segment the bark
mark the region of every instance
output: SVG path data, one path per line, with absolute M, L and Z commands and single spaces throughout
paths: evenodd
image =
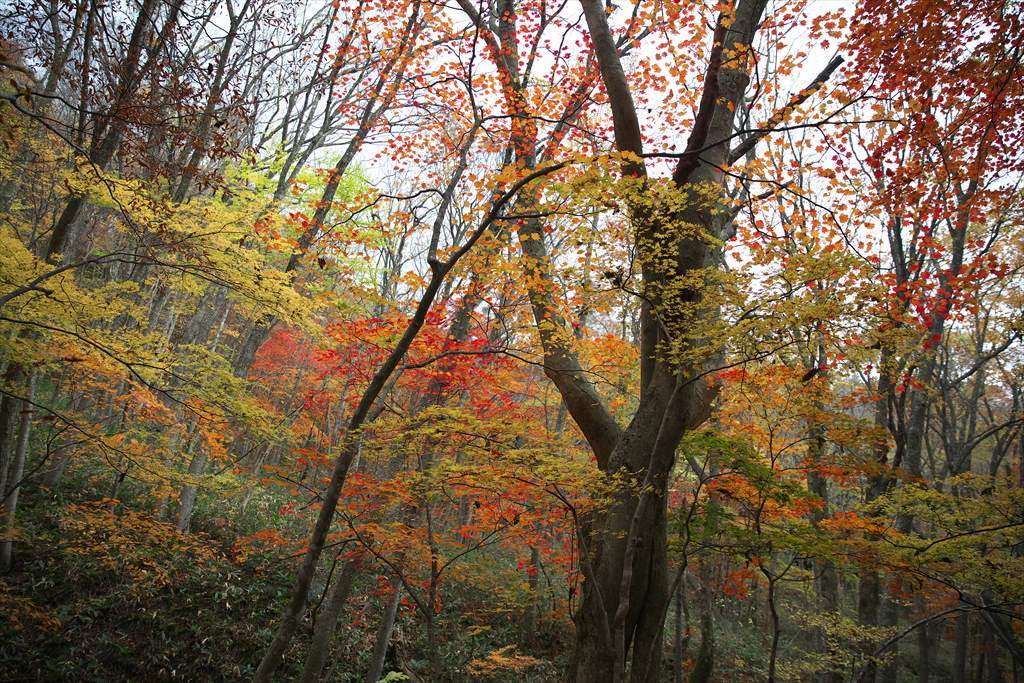
M 705 605 L 701 618 L 701 643 L 694 666 L 689 678 L 689 683 L 711 683 L 713 674 L 715 646 L 714 641 L 714 627 L 710 605 Z
M 823 425 L 811 424 L 808 429 L 809 433 L 808 446 L 808 460 L 811 466 L 807 473 L 808 490 L 822 501 L 821 507 L 812 513 L 812 523 L 816 525 L 830 517 L 828 485 L 828 481 L 815 466 L 823 462 L 825 452 L 826 440 Z M 838 585 L 838 575 L 834 565 L 828 558 L 814 558 L 814 576 L 820 610 L 832 614 L 837 614 L 839 610 Z M 827 669 L 818 676 L 819 683 L 843 683 L 842 671 Z M 827 639 L 824 634 L 819 639 L 818 647 L 827 654 L 826 665 L 830 665 L 837 653 L 829 651 Z M 824 361 L 821 352 L 815 366 L 821 368 Z
M 780 621 L 776 601 L 776 584 L 774 578 L 768 577 L 767 598 L 767 603 L 769 607 L 771 630 L 771 643 L 769 653 L 769 663 L 767 681 L 769 683 L 775 683 L 776 679 L 777 659 L 778 655 L 779 641 L 781 633 Z
M 377 632 L 374 648 L 371 657 L 370 665 L 364 683 L 376 683 L 382 676 L 386 657 L 397 615 L 401 597 L 401 589 L 396 587 L 389 598 L 384 610 Z
M 644 478 L 644 494 L 624 494 L 596 524 L 578 621 L 572 678 L 581 682 L 623 680 L 632 649 L 630 677 L 634 682 L 654 681 L 660 676 L 664 606 L 667 600 L 667 560 L 665 550 L 665 485 L 675 459 L 675 449 L 685 430 L 699 425 L 707 416 L 709 400 L 702 382 L 691 380 L 701 368 L 680 368 L 657 349 L 688 339 L 697 320 L 679 311 L 700 307 L 700 287 L 685 286 L 680 294 L 678 282 L 710 264 L 711 251 L 707 240 L 677 237 L 673 225 L 699 226 L 712 235 L 716 233 L 715 200 L 707 200 L 707 187 L 722 189 L 729 156 L 727 141 L 732 131 L 734 115 L 749 81 L 747 51 L 766 2 L 754 0 L 741 3 L 727 31 L 725 18 L 718 21 L 700 106 L 683 156 L 673 175 L 675 188 L 690 198 L 678 215 L 658 215 L 658 208 L 636 203 L 631 210 L 641 264 L 645 297 L 641 315 L 641 400 L 635 416 L 611 449 L 588 433 L 588 425 L 600 424 L 601 412 L 586 403 L 573 402 L 557 381 L 570 413 L 582 429 L 604 469 L 615 472 L 622 469 Z M 608 24 L 604 4 L 596 0 L 584 0 L 583 9 L 613 113 L 617 150 L 642 156 L 642 136 L 630 92 Z M 623 164 L 622 173 L 642 181 L 647 175 L 642 163 L 632 159 Z M 537 320 L 539 329 L 551 324 L 548 320 Z M 665 252 L 677 254 L 674 262 L 664 257 Z
M 680 581 L 674 594 L 675 623 L 673 649 L 673 672 L 672 679 L 673 683 L 683 683 L 683 662 L 689 638 L 688 623 L 684 602 L 683 585 Z
M 3 517 L 3 540 L 0 544 L 0 572 L 6 573 L 10 571 L 13 563 L 13 534 L 15 529 L 16 515 L 28 451 L 33 411 L 32 402 L 34 398 L 37 377 L 37 373 L 32 372 L 28 380 L 27 400 L 21 403 L 22 409 L 19 417 L 17 443 L 10 471 L 8 490 L 4 491 L 4 497 L 2 501 Z
M 3 393 L 0 397 L 0 497 L 6 492 L 10 469 L 13 462 L 15 449 L 14 440 L 21 401 L 10 393 Z M 14 390 L 24 378 L 24 366 L 16 362 L 10 362 L 4 374 L 4 390 L 9 391 Z
M 536 545 L 530 547 L 530 573 L 528 577 L 529 593 L 529 603 L 526 610 L 520 640 L 525 646 L 536 642 L 541 603 L 541 597 L 539 588 L 540 554 Z
M 1001 643 L 1014 662 L 1015 667 L 1024 666 L 1024 644 L 1020 641 L 1009 616 L 997 609 L 991 607 L 995 597 L 994 591 L 986 590 L 980 594 L 985 608 L 981 613 L 991 634 Z
M 222 285 L 212 284 L 207 287 L 199 301 L 195 311 L 189 318 L 187 324 L 178 327 L 182 331 L 171 342 L 184 345 L 197 344 L 205 345 L 209 340 L 211 330 L 217 329 L 218 322 L 230 304 L 228 300 L 228 288 Z
M 968 683 L 968 679 L 967 675 L 968 671 L 967 661 L 968 657 L 968 648 L 970 632 L 970 615 L 963 611 L 958 617 L 956 623 L 955 643 L 952 676 L 953 683 Z
M 859 623 L 869 626 L 880 625 L 881 584 L 879 572 L 873 568 L 861 570 L 857 605 Z M 879 364 L 880 374 L 876 391 L 880 398 L 876 403 L 873 419 L 875 427 L 884 432 L 890 430 L 890 410 L 889 405 L 894 387 L 889 374 L 892 351 L 884 347 Z M 871 502 L 883 494 L 890 484 L 891 477 L 884 472 L 869 478 L 865 493 L 865 502 Z M 889 444 L 885 439 L 875 446 L 875 458 L 877 463 L 883 467 L 889 463 Z M 866 683 L 875 683 L 877 676 L 877 667 L 874 661 L 868 661 L 860 680 Z M 872 644 L 868 643 L 866 655 L 871 657 Z
M 115 509 L 118 503 L 121 490 L 121 488 L 130 470 L 131 464 L 126 462 L 123 462 L 124 469 L 117 469 L 113 482 L 109 496 L 111 500 L 111 512 Z
M 315 683 L 320 680 L 323 668 L 329 656 L 338 621 L 352 588 L 353 583 L 359 569 L 359 560 L 353 559 L 345 563 L 340 575 L 329 588 L 325 604 L 319 615 L 315 626 L 312 641 L 305 662 L 303 670 L 299 678 L 299 683 Z
M 50 467 L 45 472 L 42 482 L 42 486 L 53 491 L 57 489 L 70 461 L 72 456 L 71 449 L 63 445 L 57 449 Z
M 918 683 L 929 683 L 931 670 L 932 647 L 931 638 L 931 630 L 929 624 L 926 623 L 919 627 L 917 641 L 918 646 L 917 673 Z M 919 614 L 925 614 L 927 607 L 926 602 L 919 597 L 915 599 L 915 606 Z
M 1001 665 L 999 659 L 999 651 L 996 646 L 997 640 L 997 635 L 992 627 L 988 625 L 987 632 L 987 637 L 985 641 L 985 648 L 986 660 L 988 667 L 987 683 L 1004 683 L 1004 679 Z
M 194 484 L 185 485 L 180 494 L 177 514 L 176 527 L 179 531 L 187 532 L 190 528 L 195 503 L 198 493 L 198 487 Z M 206 452 L 201 452 L 193 456 L 188 469 L 188 474 L 194 478 L 202 476 L 206 470 L 209 460 Z M 198 441 L 198 435 L 193 438 Z
M 879 673 L 878 679 L 883 682 L 898 680 L 901 660 L 900 652 L 903 644 L 902 639 L 894 641 L 889 648 L 888 657 Z M 887 593 L 882 596 L 882 624 L 889 627 L 899 626 L 901 613 L 906 610 Z

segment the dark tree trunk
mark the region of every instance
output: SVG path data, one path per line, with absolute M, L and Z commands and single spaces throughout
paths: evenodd
M 710 605 L 705 605 L 701 619 L 701 643 L 692 672 L 689 678 L 689 683 L 710 683 L 713 679 L 715 645 L 714 640 L 714 627 Z
M 918 635 L 917 639 L 918 649 L 917 673 L 918 683 L 930 683 L 931 660 L 934 655 L 932 651 L 931 634 L 930 624 L 926 623 L 918 628 Z M 926 604 L 923 599 L 917 598 L 914 603 L 917 608 L 917 613 L 924 617 L 926 610 Z
M 345 563 L 340 574 L 329 587 L 324 606 L 320 611 L 302 673 L 298 679 L 299 683 L 315 683 L 320 680 L 323 668 L 329 656 L 338 621 L 350 593 L 359 568 L 359 560 L 353 559 Z
M 370 665 L 364 683 L 377 683 L 383 674 L 384 665 L 397 615 L 401 597 L 401 589 L 396 587 L 390 596 L 385 606 L 377 632 L 373 651 L 371 655 Z
M 970 615 L 965 612 L 961 612 L 957 618 L 956 625 L 954 655 L 952 677 L 953 683 L 968 683 L 968 648 L 970 633 Z
M 10 571 L 13 561 L 13 549 L 14 541 L 11 537 L 15 528 L 16 516 L 20 493 L 22 488 L 26 459 L 27 461 L 32 423 L 33 405 L 37 374 L 34 370 L 28 380 L 27 399 L 20 402 L 21 410 L 18 421 L 18 430 L 16 444 L 10 469 L 7 489 L 1 494 L 0 509 L 3 513 L 3 532 L 4 540 L 0 544 L 0 572 L 6 573 Z

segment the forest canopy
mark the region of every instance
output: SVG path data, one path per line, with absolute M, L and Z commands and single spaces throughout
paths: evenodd
M 1024 671 L 1024 6 L 1012 0 L 634 0 L 622 4 L 596 0 L 3 0 L 0 4 L 0 679 L 14 681 L 554 681 L 628 683 L 736 681 L 1017 683 Z

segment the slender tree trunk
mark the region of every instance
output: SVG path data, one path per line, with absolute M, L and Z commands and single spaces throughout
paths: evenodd
M 771 641 L 769 653 L 769 665 L 768 670 L 767 683 L 775 683 L 776 679 L 777 660 L 781 630 L 780 621 L 776 601 L 776 581 L 768 576 L 767 597 L 767 602 L 769 609 L 771 629 Z
M 353 559 L 345 562 L 340 575 L 336 578 L 330 587 L 323 607 L 317 620 L 311 644 L 298 683 L 315 683 L 320 680 L 323 668 L 329 656 L 338 621 L 352 588 L 354 581 L 359 569 L 359 560 Z
M 539 622 L 540 602 L 539 579 L 539 570 L 540 554 L 537 546 L 533 544 L 530 548 L 529 574 L 528 578 L 529 594 L 529 603 L 526 610 L 520 641 L 527 646 L 536 641 Z M 460 503 L 466 502 L 464 498 Z M 468 504 L 466 508 L 468 513 Z
M 198 486 L 194 484 L 187 484 L 182 490 L 179 499 L 176 528 L 181 531 L 188 531 L 190 527 L 194 506 L 198 493 Z M 188 473 L 193 477 L 199 477 L 205 473 L 208 463 L 208 456 L 204 451 L 193 456 L 189 466 Z M 195 439 L 199 439 L 198 434 Z
M 257 458 L 252 468 L 251 477 L 250 482 L 246 488 L 240 507 L 239 514 L 244 515 L 249 504 L 257 488 L 261 472 L 271 449 L 271 444 L 267 443 L 261 450 L 261 454 Z
M 52 491 L 58 487 L 60 482 L 73 454 L 71 447 L 65 443 L 57 446 L 49 464 L 42 477 L 42 486 Z M 84 400 L 84 394 L 78 391 L 73 398 L 68 412 L 72 418 L 78 413 Z M 50 402 L 56 404 L 56 396 Z
M 961 612 L 958 616 L 956 623 L 955 642 L 952 677 L 953 683 L 968 683 L 967 670 L 968 648 L 970 632 L 970 615 L 965 612 Z
M 124 469 L 118 469 L 115 475 L 111 489 L 110 498 L 112 502 L 111 506 L 112 510 L 117 504 L 120 494 L 121 488 L 129 472 L 131 466 L 131 462 L 124 462 L 123 465 Z
M 930 683 L 931 660 L 933 656 L 930 629 L 929 624 L 926 623 L 918 628 L 918 659 L 917 663 L 918 683 Z M 926 603 L 921 597 L 915 599 L 916 612 L 923 617 L 926 613 Z
M 341 491 L 349 470 L 359 451 L 360 443 L 357 433 L 363 425 L 382 390 L 422 327 L 442 281 L 455 262 L 449 261 L 449 265 L 436 271 L 423 294 L 419 304 L 402 337 L 396 344 L 388 358 L 378 369 L 364 393 L 350 420 L 341 452 L 336 459 L 331 478 L 324 490 L 320 510 L 297 575 L 291 596 L 274 639 L 266 652 L 254 678 L 254 683 L 270 683 L 273 676 L 296 629 L 307 601 L 308 593 L 328 533 L 334 517 Z
M 878 678 L 883 682 L 896 681 L 899 675 L 902 642 L 898 640 L 892 644 L 888 650 L 889 659 L 886 661 Z M 887 591 L 882 597 L 882 624 L 888 627 L 897 627 L 900 623 L 900 618 L 903 608 Z
M 825 435 L 821 425 L 811 425 L 810 430 L 808 460 L 813 464 L 807 473 L 808 490 L 822 500 L 822 506 L 812 514 L 812 522 L 816 525 L 830 516 L 828 485 L 827 479 L 813 466 L 821 462 L 825 454 Z M 814 563 L 815 586 L 821 611 L 836 615 L 839 610 L 838 585 L 838 576 L 834 564 L 826 558 L 815 558 Z M 843 679 L 841 671 L 828 668 L 818 676 L 819 683 L 842 683 Z M 819 640 L 819 647 L 828 657 L 826 664 L 830 666 L 836 653 L 829 651 L 828 639 L 823 633 Z M 823 359 L 819 359 L 819 366 Z
M 999 659 L 999 650 L 997 646 L 997 636 L 992 627 L 987 624 L 984 632 L 988 635 L 985 640 L 986 658 L 988 669 L 988 683 L 1005 683 L 1005 681 Z
M 689 678 L 689 683 L 710 683 L 713 679 L 715 646 L 714 639 L 714 626 L 710 603 L 704 605 L 701 617 L 701 644 L 696 659 L 694 667 Z
M 6 573 L 11 570 L 13 559 L 13 541 L 11 537 L 15 528 L 17 507 L 22 486 L 32 424 L 33 407 L 31 403 L 34 399 L 37 376 L 37 372 L 32 372 L 28 381 L 27 401 L 23 405 L 19 419 L 17 443 L 10 472 L 9 485 L 2 502 L 3 514 L 3 540 L 0 544 L 0 571 Z
M 880 625 L 881 583 L 879 572 L 874 569 L 866 568 L 861 571 L 858 596 L 858 618 L 860 623 L 867 626 L 876 626 Z M 879 378 L 877 388 L 879 399 L 876 403 L 873 419 L 875 427 L 882 433 L 888 433 L 890 413 L 888 402 L 894 387 L 889 374 L 891 370 L 890 365 L 893 354 L 889 348 L 883 348 L 879 363 Z M 869 478 L 865 492 L 865 501 L 869 503 L 883 494 L 888 487 L 890 476 L 883 472 Z M 884 439 L 875 446 L 875 459 L 880 467 L 885 467 L 889 460 L 889 446 L 888 439 Z M 877 675 L 877 664 L 873 661 L 868 661 L 861 677 L 862 683 L 876 683 Z M 866 643 L 865 650 L 868 657 L 874 649 L 874 643 Z
M 683 582 L 679 582 L 674 597 L 675 622 L 673 648 L 673 683 L 683 683 L 683 661 L 689 637 L 688 628 L 688 622 L 686 618 L 685 609 L 684 589 Z
M 397 615 L 401 597 L 401 588 L 397 586 L 390 596 L 386 605 L 378 628 L 374 647 L 371 657 L 370 665 L 364 683 L 377 683 L 383 674 L 384 665 Z
M 11 467 L 14 460 L 16 430 L 18 419 L 18 412 L 22 402 L 12 394 L 4 393 L 0 398 L 0 497 L 6 492 Z M 8 364 L 4 376 L 4 386 L 9 391 L 15 391 L 24 376 L 24 368 L 20 363 L 12 362 Z

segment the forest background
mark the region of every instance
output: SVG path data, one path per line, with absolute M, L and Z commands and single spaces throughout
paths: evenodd
M 1022 5 L 1008 0 L 784 1 L 420 0 L 5 0 L 0 7 L 0 673 L 2 680 L 599 681 L 1019 681 L 1024 672 L 1024 407 L 1022 207 L 1024 96 Z

